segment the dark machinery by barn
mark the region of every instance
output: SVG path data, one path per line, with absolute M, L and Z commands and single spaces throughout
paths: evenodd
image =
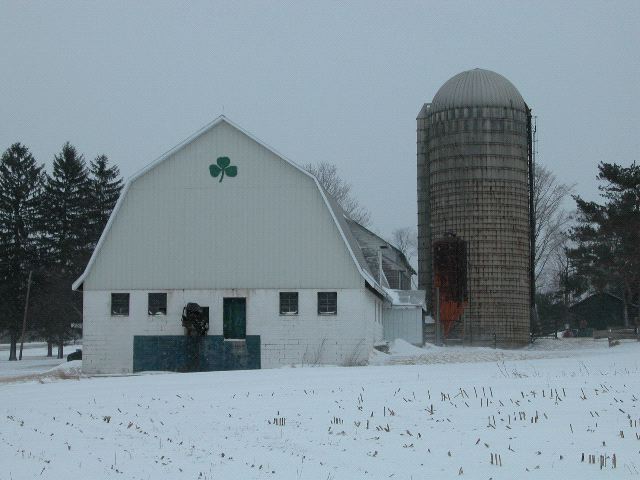
M 182 321 L 182 325 L 186 328 L 188 336 L 204 336 L 207 334 L 209 327 L 209 323 L 208 316 L 204 314 L 204 311 L 202 307 L 196 303 L 189 303 L 183 308 Z

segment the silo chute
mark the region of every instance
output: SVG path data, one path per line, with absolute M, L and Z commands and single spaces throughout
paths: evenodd
M 455 236 L 451 236 L 434 242 L 433 249 L 434 275 L 434 285 L 439 296 L 439 319 L 443 328 L 444 338 L 448 337 L 449 333 L 456 322 L 461 318 L 467 304 L 466 245 L 465 241 Z

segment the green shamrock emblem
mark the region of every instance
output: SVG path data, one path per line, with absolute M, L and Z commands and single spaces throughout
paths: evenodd
M 210 173 L 212 177 L 220 177 L 219 182 L 223 182 L 222 181 L 226 173 L 227 177 L 236 177 L 238 171 L 237 166 L 230 166 L 231 160 L 227 157 L 218 157 L 216 161 L 217 165 L 212 163 L 209 167 Z

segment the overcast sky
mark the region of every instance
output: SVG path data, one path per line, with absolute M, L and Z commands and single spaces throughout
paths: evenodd
M 335 162 L 361 202 L 371 210 L 375 229 L 387 236 L 395 227 L 416 226 L 416 114 L 447 79 L 463 70 L 479 67 L 496 71 L 512 81 L 538 117 L 538 160 L 551 168 L 563 182 L 577 183 L 577 192 L 588 198 L 596 198 L 596 166 L 600 160 L 627 164 L 640 158 L 640 2 L 452 2 L 235 2 L 10 2 L 0 0 L 0 149 L 18 140 L 29 146 L 39 162 L 50 165 L 53 156 L 68 139 L 89 159 L 105 152 L 129 176 L 222 113 L 297 163 Z

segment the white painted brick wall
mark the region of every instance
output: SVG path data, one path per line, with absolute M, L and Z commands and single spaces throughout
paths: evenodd
M 83 370 L 88 373 L 130 373 L 133 365 L 133 335 L 184 335 L 181 323 L 182 309 L 186 303 L 193 302 L 209 307 L 210 335 L 223 335 L 223 297 L 247 297 L 247 334 L 261 336 L 261 364 L 264 369 L 291 364 L 312 363 L 343 365 L 349 363 L 366 361 L 374 343 L 382 339 L 382 302 L 365 289 L 337 289 L 338 315 L 317 315 L 317 292 L 330 290 L 299 290 L 299 315 L 279 315 L 279 292 L 288 290 L 265 289 L 235 290 L 181 290 L 167 291 L 167 316 L 149 316 L 147 312 L 148 291 L 138 290 L 130 291 L 130 311 L 127 317 L 111 317 L 110 312 L 111 294 L 119 291 L 84 291 L 84 305 Z

